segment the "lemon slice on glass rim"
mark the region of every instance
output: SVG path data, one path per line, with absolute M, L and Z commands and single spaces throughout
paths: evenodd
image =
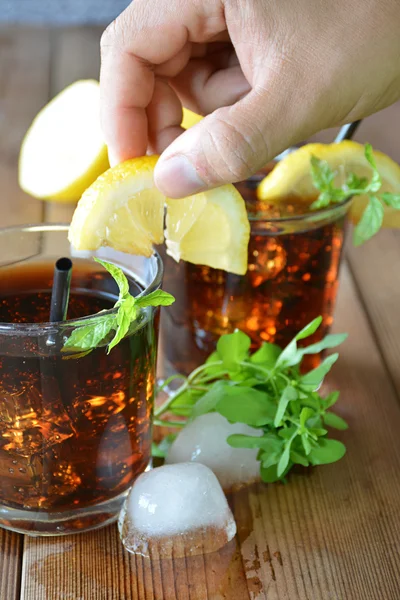
M 74 213 L 69 232 L 69 240 L 77 250 L 95 250 L 102 246 L 109 246 L 124 252 L 148 256 L 152 254 L 154 244 L 161 244 L 164 240 L 164 212 L 166 206 L 166 221 L 165 240 L 168 254 L 178 261 L 182 259 L 192 263 L 204 265 L 238 274 L 244 274 L 247 269 L 247 252 L 250 230 L 244 200 L 233 185 L 226 185 L 182 199 L 166 199 L 154 185 L 154 170 L 158 156 L 146 156 L 126 161 L 102 174 L 83 194 Z
M 365 176 L 370 178 L 372 171 L 371 167 L 365 157 L 363 144 L 347 140 L 339 143 L 327 144 L 310 143 L 303 146 L 289 155 L 277 164 L 273 170 L 262 180 L 257 189 L 257 195 L 259 199 L 271 203 L 279 203 L 282 198 L 293 195 L 303 199 L 309 204 L 309 200 L 317 198 L 318 192 L 312 182 L 310 163 L 312 155 L 327 162 L 332 170 L 337 173 L 335 183 L 340 186 L 345 180 L 348 174 L 352 172 L 361 177 Z M 400 166 L 384 153 L 374 150 L 374 155 L 379 173 L 382 179 L 382 186 L 378 193 L 384 192 L 400 193 Z M 368 202 L 368 196 L 357 196 L 352 202 L 350 209 L 350 218 L 357 224 Z M 393 227 L 400 228 L 400 212 L 385 206 L 383 227 Z

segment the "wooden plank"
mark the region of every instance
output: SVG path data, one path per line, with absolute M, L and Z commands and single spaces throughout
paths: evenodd
M 98 79 L 100 66 L 100 40 L 102 29 L 95 27 L 79 27 L 56 30 L 52 31 L 52 58 L 51 81 L 51 95 L 54 96 L 68 85 L 79 79 Z M 69 223 L 76 204 L 66 203 L 46 203 L 45 216 L 45 222 Z
M 23 223 L 40 222 L 42 218 L 42 203 L 29 197 L 19 189 L 17 178 L 17 168 L 19 149 L 22 138 L 36 113 L 48 101 L 49 87 L 49 73 L 50 47 L 48 31 L 41 29 L 32 30 L 0 27 L 0 176 L 1 196 L 0 227 Z M 21 558 L 23 537 L 0 529 L 0 599 L 13 600 L 19 597 Z
M 370 318 L 370 323 L 394 383 L 399 397 L 400 397 L 400 320 L 399 315 L 400 293 L 399 263 L 400 257 L 400 230 L 386 230 L 381 232 L 373 239 L 360 248 L 355 248 L 348 244 L 348 258 L 355 280 Z
M 399 270 L 400 246 L 400 232 L 396 230 L 385 230 L 360 248 L 353 248 L 349 242 L 347 249 L 347 253 L 352 272 L 370 318 L 371 325 L 400 397 L 400 326 L 399 311 L 400 287 Z M 362 141 L 369 141 L 377 148 L 383 151 L 400 163 L 400 101 L 393 106 L 369 118 L 360 128 L 359 136 Z
M 351 334 L 329 379 L 329 386 L 343 391 L 338 410 L 349 422 L 350 430 L 337 434 L 347 445 L 348 453 L 340 463 L 315 469 L 306 475 L 293 475 L 288 485 L 257 485 L 235 494 L 232 503 L 238 527 L 239 554 L 233 544 L 216 555 L 180 560 L 151 561 L 129 555 L 123 551 L 114 526 L 86 535 L 55 540 L 26 539 L 23 600 L 50 600 L 57 598 L 140 600 L 269 600 L 374 599 L 397 600 L 400 596 L 400 476 L 400 450 L 398 442 L 400 410 L 348 271 L 344 268 L 335 329 Z
M 304 598 L 365 599 L 385 598 L 394 600 L 400 597 L 400 505 L 398 501 L 400 490 L 398 429 L 400 425 L 400 410 L 380 356 L 376 348 L 364 313 L 346 268 L 342 276 L 335 331 L 349 331 L 350 337 L 342 349 L 340 359 L 329 379 L 329 387 L 341 389 L 342 395 L 337 410 L 349 421 L 350 429 L 336 436 L 346 443 L 349 452 L 340 463 L 315 469 L 309 475 L 292 477 L 288 486 L 260 486 L 243 492 L 234 511 L 238 524 L 249 523 L 248 528 L 239 536 L 245 565 L 253 565 L 250 571 L 253 585 L 262 582 L 262 591 L 253 591 L 257 600 Z
M 26 538 L 23 582 L 21 600 L 78 600 L 219 600 L 239 598 L 243 600 L 249 600 L 240 554 L 234 541 L 219 552 L 212 555 L 173 560 L 150 560 L 128 554 L 121 545 L 115 525 L 102 530 L 79 536 L 72 536 L 56 539 L 43 539 Z
M 22 29 L 0 28 L 0 171 L 1 193 L 1 226 L 42 221 L 42 203 L 29 197 L 19 189 L 17 177 L 17 167 L 20 144 L 25 133 L 33 118 L 41 107 L 49 100 L 49 70 L 50 48 L 48 31 L 41 29 Z
M 21 574 L 22 557 L 23 537 L 8 531 L 0 529 L 0 598 L 6 600 L 16 600 L 20 597 L 19 593 Z

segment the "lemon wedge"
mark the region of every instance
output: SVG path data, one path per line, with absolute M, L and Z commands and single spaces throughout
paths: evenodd
M 163 230 L 165 198 L 154 186 L 154 169 L 158 156 L 147 156 L 126 161 L 106 171 L 84 192 L 74 213 L 69 232 L 69 240 L 77 250 L 95 250 L 102 246 L 109 246 L 124 252 L 146 256 L 151 256 L 154 244 L 161 244 L 164 239 Z
M 233 185 L 228 185 L 178 200 L 166 199 L 154 185 L 154 170 L 158 157 L 146 156 L 129 160 L 105 172 L 85 191 L 75 211 L 69 231 L 69 240 L 77 250 L 95 250 L 105 245 L 127 253 L 149 256 L 153 253 L 153 245 L 164 242 L 164 208 L 167 207 L 165 238 L 168 252 L 177 262 L 181 259 L 197 264 L 201 264 L 243 275 L 247 269 L 247 250 L 250 233 L 250 228 L 244 200 Z
M 203 117 L 195 113 L 184 107 L 183 108 L 183 119 L 181 125 L 184 129 L 188 129 L 199 122 L 203 119 Z
M 303 199 L 308 203 L 317 196 L 318 192 L 313 185 L 311 175 L 310 162 L 312 155 L 327 162 L 332 170 L 337 172 L 335 181 L 336 185 L 341 185 L 349 173 L 353 172 L 360 177 L 371 177 L 372 170 L 364 154 L 364 146 L 354 141 L 345 141 L 335 144 L 321 144 L 313 143 L 303 146 L 286 157 L 262 180 L 257 190 L 258 199 L 272 203 L 277 203 L 283 198 L 293 195 Z M 400 193 L 400 166 L 384 153 L 374 150 L 374 155 L 377 167 L 382 179 L 382 186 L 379 193 L 384 192 Z M 368 197 L 360 196 L 353 200 L 350 211 L 350 217 L 354 222 L 358 222 L 368 201 Z M 385 206 L 383 227 L 400 227 L 400 212 Z
M 100 127 L 99 114 L 100 91 L 98 82 L 93 80 L 84 80 L 76 82 L 65 89 L 54 98 L 40 111 L 32 123 L 22 143 L 19 161 L 19 182 L 22 189 L 29 194 L 40 199 L 57 201 L 76 202 L 87 187 L 91 185 L 109 166 L 107 150 Z
M 248 256 L 247 251 L 250 233 L 250 228 L 245 205 L 242 197 L 233 185 L 226 185 L 179 200 L 167 199 L 166 235 L 167 253 L 177 261 L 182 259 L 195 264 L 200 264 L 238 274 L 244 274 L 247 269 Z

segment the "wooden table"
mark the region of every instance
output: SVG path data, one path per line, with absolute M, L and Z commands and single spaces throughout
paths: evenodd
M 400 596 L 400 409 L 400 232 L 386 231 L 358 251 L 349 247 L 341 274 L 341 285 L 334 330 L 350 332 L 349 339 L 342 348 L 340 360 L 329 377 L 329 385 L 342 390 L 338 410 L 350 424 L 350 429 L 340 435 L 349 450 L 341 463 L 314 469 L 309 476 L 292 476 L 288 485 L 256 486 L 235 495 L 232 502 L 238 529 L 238 538 L 216 555 L 174 561 L 152 562 L 127 554 L 120 544 L 115 526 L 85 535 L 55 539 L 34 539 L 0 530 L 0 600 L 198 600 L 398 600 Z M 26 222 L 69 221 L 72 207 L 43 204 L 24 195 L 18 188 L 16 173 L 20 141 L 33 116 L 50 97 L 76 78 L 97 77 L 99 65 L 99 31 L 94 29 L 53 30 L 35 29 L 0 29 L 0 154 L 1 226 Z M 364 122 L 357 139 L 371 142 L 400 161 L 400 104 Z

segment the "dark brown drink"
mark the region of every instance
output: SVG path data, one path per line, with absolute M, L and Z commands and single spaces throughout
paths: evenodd
M 46 335 L 28 335 L 22 324 L 38 324 L 48 322 L 54 262 L 38 262 L 0 269 L 0 507 L 7 509 L 15 516 L 11 524 L 6 515 L 0 518 L 1 524 L 26 531 L 29 527 L 29 511 L 32 516 L 31 529 L 37 532 L 59 533 L 93 527 L 114 517 L 115 502 L 129 487 L 137 475 L 145 470 L 150 460 L 155 352 L 155 331 L 152 313 L 143 318 L 131 335 L 123 340 L 107 355 L 105 345 L 87 353 L 63 354 L 61 347 L 68 330 Z M 91 260 L 75 259 L 67 319 L 84 317 L 113 307 L 118 295 L 117 285 L 105 270 Z M 143 291 L 142 284 L 130 277 L 130 291 L 134 296 Z M 5 323 L 13 323 L 16 327 L 7 334 L 3 331 Z M 18 522 L 19 510 L 25 519 Z M 63 526 L 63 514 L 69 523 Z M 38 517 L 39 513 L 46 513 L 47 517 Z M 85 518 L 79 516 L 88 510 Z
M 164 288 L 175 296 L 177 302 L 162 316 L 161 329 L 160 376 L 164 378 L 175 371 L 186 374 L 199 365 L 214 349 L 219 336 L 239 328 L 251 337 L 254 350 L 264 341 L 273 342 L 284 348 L 297 332 L 317 316 L 322 315 L 324 322 L 311 341 L 317 341 L 325 335 L 331 324 L 338 285 L 338 273 L 342 249 L 347 205 L 316 212 L 309 211 L 310 202 L 297 197 L 280 198 L 278 203 L 269 205 L 256 199 L 256 189 L 265 172 L 237 186 L 246 201 L 251 227 L 248 257 L 248 271 L 243 277 L 210 268 L 182 262 L 178 264 L 168 256 L 163 256 L 165 267 Z M 308 357 L 307 369 L 319 364 L 319 356 Z

